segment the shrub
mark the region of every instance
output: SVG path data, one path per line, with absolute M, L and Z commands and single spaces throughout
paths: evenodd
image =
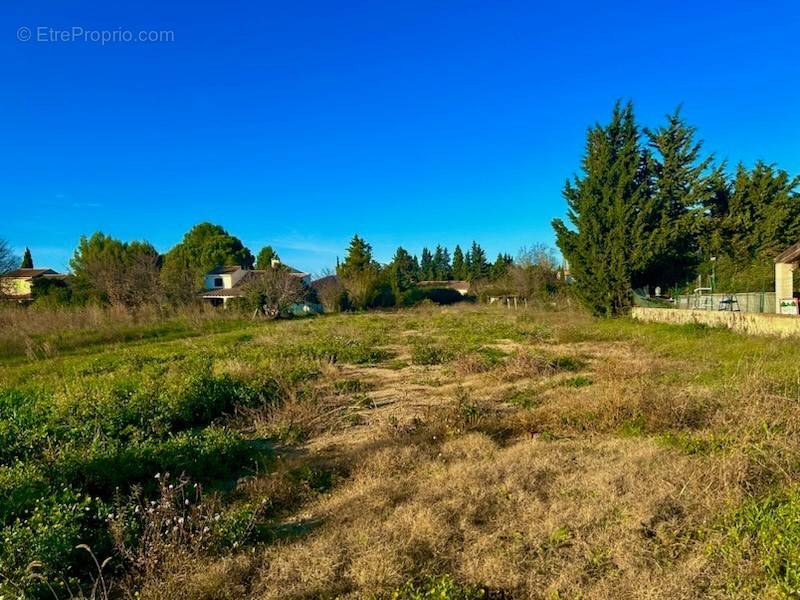
M 442 364 L 451 360 L 454 358 L 454 352 L 442 346 L 430 343 L 417 343 L 412 346 L 411 353 L 411 358 L 412 364 L 421 365 L 435 365 Z
M 79 493 L 67 486 L 52 495 L 38 499 L 25 519 L 19 518 L 0 532 L 0 571 L 8 580 L 34 596 L 42 594 L 50 581 L 72 586 L 85 573 L 88 566 L 85 555 L 75 546 L 79 543 L 88 543 L 105 552 L 109 549 L 100 532 L 108 514 L 108 508 L 96 499 Z
M 416 583 L 412 581 L 407 583 L 401 588 L 384 597 L 390 600 L 475 600 L 489 598 L 487 590 L 481 587 L 459 584 L 449 575 L 437 577 L 431 577 L 421 582 Z

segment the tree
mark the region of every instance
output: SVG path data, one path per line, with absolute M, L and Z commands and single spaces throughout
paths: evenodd
M 466 280 L 468 276 L 465 266 L 464 254 L 459 245 L 456 245 L 453 252 L 452 267 L 452 275 L 455 280 Z
M 519 250 L 515 263 L 522 268 L 537 267 L 553 271 L 555 271 L 557 264 L 557 260 L 554 250 L 541 242 L 528 247 L 524 246 Z
M 26 247 L 24 253 L 22 261 L 19 268 L 26 268 L 30 269 L 34 268 L 34 264 L 32 258 L 31 253 L 28 247 Z
M 487 277 L 489 273 L 489 266 L 487 261 L 485 252 L 477 242 L 473 241 L 469 254 L 469 279 L 473 281 Z
M 433 256 L 432 263 L 433 275 L 435 280 L 448 280 L 452 278 L 452 275 L 450 261 L 450 256 L 448 250 L 440 245 L 437 245 Z
M 196 225 L 187 232 L 181 242 L 174 247 L 165 255 L 161 277 L 164 288 L 169 298 L 174 302 L 187 302 L 196 297 L 196 292 L 202 287 L 204 275 L 215 267 L 223 265 L 237 265 L 248 269 L 252 268 L 254 259 L 249 249 L 245 247 L 239 239 L 231 235 L 220 226 L 205 222 Z
M 427 247 L 424 247 L 421 254 L 420 265 L 420 278 L 427 281 L 435 279 L 434 265 L 433 260 L 433 255 Z
M 399 305 L 402 301 L 403 297 L 406 292 L 414 287 L 417 282 L 416 267 L 413 257 L 402 247 L 399 246 L 392 260 L 388 266 L 388 277 L 395 303 Z
M 620 313 L 629 306 L 632 275 L 646 266 L 649 260 L 647 243 L 653 210 L 648 193 L 650 157 L 640 146 L 640 139 L 631 102 L 623 106 L 618 102 L 614 107 L 610 123 L 604 126 L 597 124 L 588 131 L 586 150 L 582 162 L 582 176 L 576 175 L 572 183 L 567 181 L 563 193 L 568 205 L 568 216 L 574 228 L 570 230 L 559 218 L 553 221 L 558 246 L 570 264 L 577 296 L 593 313 L 608 316 Z
M 791 176 L 785 171 L 759 161 L 750 172 L 741 163 L 737 169 L 728 203 L 727 212 L 721 221 L 721 235 L 728 253 L 739 263 L 755 259 L 769 259 L 800 238 L 800 199 L 797 193 L 800 178 Z
M 351 240 L 345 260 L 337 268 L 337 274 L 347 292 L 349 300 L 354 307 L 362 309 L 368 308 L 376 302 L 380 294 L 380 266 L 372 259 L 372 246 L 356 234 Z
M 316 290 L 317 296 L 325 311 L 326 312 L 339 312 L 348 308 L 348 302 L 347 293 L 338 276 L 329 270 L 325 270 L 319 280 L 312 282 L 312 287 Z
M 489 274 L 489 278 L 494 281 L 498 281 L 507 274 L 509 266 L 514 263 L 510 255 L 506 254 L 498 253 L 497 258 L 490 268 Z
M 125 243 L 105 235 L 99 231 L 89 238 L 82 236 L 70 263 L 74 276 L 74 294 L 81 298 L 98 301 L 109 301 L 112 305 L 132 309 L 136 309 L 146 304 L 161 302 L 161 290 L 159 274 L 160 256 L 150 243 L 136 241 Z
M 14 254 L 9 244 L 4 240 L 0 238 L 0 275 L 8 272 L 14 270 L 18 262 L 18 258 Z M 11 291 L 6 288 L 8 283 L 5 279 L 0 279 L 0 298 Z
M 287 269 L 269 267 L 246 283 L 244 287 L 244 296 L 246 307 L 253 312 L 253 317 L 262 316 L 274 319 L 288 312 L 293 304 L 300 302 L 304 299 L 306 292 L 301 280 Z
M 651 256 L 647 265 L 638 273 L 633 274 L 633 286 L 658 285 L 666 288 L 690 278 L 700 260 L 698 240 L 698 234 L 703 207 L 715 192 L 714 182 L 721 173 L 721 168 L 711 169 L 713 157 L 709 156 L 701 158 L 702 141 L 695 141 L 696 128 L 688 125 L 680 114 L 680 109 L 676 109 L 671 115 L 667 115 L 667 124 L 655 130 L 645 129 L 649 147 L 653 152 L 651 165 L 653 178 L 650 192 L 652 199 L 652 221 L 646 241 Z
M 278 255 L 269 244 L 261 249 L 257 256 L 256 263 L 256 269 L 263 270 L 270 268 L 274 261 L 279 261 L 280 259 Z

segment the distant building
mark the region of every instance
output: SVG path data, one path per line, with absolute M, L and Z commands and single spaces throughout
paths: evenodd
M 69 280 L 69 275 L 59 273 L 51 269 L 31 268 L 20 268 L 13 271 L 8 272 L 0 276 L 0 298 L 21 302 L 27 302 L 33 300 L 32 286 L 36 280 L 65 281 Z
M 242 297 L 246 294 L 246 285 L 265 274 L 265 270 L 246 269 L 234 264 L 234 266 L 220 266 L 207 273 L 204 277 L 204 290 L 200 293 L 200 297 L 216 306 L 225 306 L 230 299 Z M 310 274 L 302 272 L 287 266 L 282 266 L 293 276 L 297 277 L 307 287 L 311 281 Z M 273 261 L 273 269 L 281 264 L 277 261 Z
M 800 241 L 782 252 L 774 259 L 775 265 L 775 312 L 785 314 L 798 314 L 798 304 L 794 297 L 794 281 L 793 272 L 797 269 L 800 264 Z
M 457 291 L 460 295 L 464 296 L 468 295 L 470 288 L 469 282 L 460 280 L 427 280 L 418 282 L 417 287 L 424 288 L 452 289 Z

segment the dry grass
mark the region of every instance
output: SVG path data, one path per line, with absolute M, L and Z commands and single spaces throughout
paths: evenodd
M 246 379 L 275 377 L 281 401 L 232 414 L 227 424 L 259 440 L 270 438 L 278 453 L 268 472 L 240 478 L 227 501 L 247 507 L 267 499 L 270 513 L 261 521 L 270 534 L 251 546 L 216 553 L 195 545 L 177 544 L 152 570 L 127 583 L 142 598 L 284 598 L 289 599 L 386 597 L 409 582 L 446 574 L 463 584 L 484 586 L 499 598 L 718 598 L 781 595 L 753 545 L 732 542 L 728 522 L 741 505 L 776 490 L 793 489 L 800 481 L 800 370 L 790 356 L 791 344 L 744 340 L 731 334 L 698 332 L 693 329 L 596 322 L 584 315 L 468 308 L 425 309 L 277 324 L 255 333 L 249 350 L 283 348 L 285 352 L 255 365 L 242 353 L 215 361 L 215 371 Z M 300 362 L 293 357 L 313 335 L 320 346 Z

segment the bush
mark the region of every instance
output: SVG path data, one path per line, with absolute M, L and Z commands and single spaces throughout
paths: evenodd
M 416 305 L 426 300 L 428 300 L 436 304 L 443 305 L 449 305 L 468 300 L 470 298 L 461 295 L 458 291 L 450 288 L 424 288 L 414 287 L 403 294 L 401 301 L 402 305 L 408 307 Z
M 46 590 L 46 583 L 37 578 L 36 574 L 48 581 L 64 582 L 70 586 L 86 573 L 88 556 L 75 547 L 79 543 L 87 543 L 104 552 L 110 548 L 100 532 L 108 514 L 108 509 L 103 503 L 88 495 L 80 494 L 69 487 L 65 487 L 54 494 L 37 500 L 29 514 L 0 531 L 0 571 L 8 580 L 34 596 L 42 595 Z
M 412 346 L 411 355 L 412 364 L 421 365 L 437 365 L 446 363 L 454 358 L 454 352 L 439 345 L 428 343 L 419 343 Z
M 387 598 L 391 600 L 477 600 L 490 597 L 484 588 L 474 586 L 457 584 L 450 575 L 438 577 L 432 577 L 420 583 L 408 582 L 401 588 L 391 593 Z

